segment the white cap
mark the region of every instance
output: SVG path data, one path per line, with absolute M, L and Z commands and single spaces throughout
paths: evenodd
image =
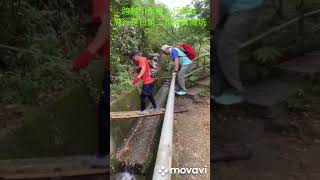
M 161 48 L 161 49 L 163 52 L 168 48 L 172 46 L 167 45 L 163 45 Z

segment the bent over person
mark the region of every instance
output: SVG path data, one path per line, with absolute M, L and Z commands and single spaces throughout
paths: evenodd
M 192 62 L 187 55 L 187 54 L 178 48 L 173 47 L 168 45 L 163 45 L 161 48 L 161 49 L 165 54 L 169 55 L 171 60 L 174 62 L 175 66 L 174 73 L 178 74 L 177 75 L 176 82 L 176 94 L 181 95 L 179 96 L 186 95 L 186 91 L 185 80 L 186 75 L 190 72 L 191 68 Z

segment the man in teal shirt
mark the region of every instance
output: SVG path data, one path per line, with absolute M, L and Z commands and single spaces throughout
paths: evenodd
M 214 30 L 214 38 L 213 47 L 216 46 L 216 54 L 212 55 L 217 57 L 212 61 L 214 70 L 213 71 L 212 85 L 213 97 L 216 103 L 228 105 L 242 102 L 243 100 L 242 96 L 245 92 L 240 79 L 240 63 L 238 57 L 238 53 L 241 44 L 246 40 L 250 30 L 254 24 L 262 6 L 264 0 L 216 0 L 218 4 L 217 7 L 217 12 L 213 13 L 218 15 L 212 19 L 216 20 Z
M 223 12 L 230 15 L 234 15 L 236 13 L 242 13 L 240 12 L 251 10 L 256 8 L 262 5 L 263 4 L 263 0 L 220 0 L 221 3 L 219 8 L 221 9 L 220 13 L 224 13 Z
M 174 72 L 177 73 L 176 84 L 176 94 L 182 96 L 182 95 L 186 95 L 185 78 L 185 77 L 189 72 L 191 68 L 192 62 L 184 52 L 178 48 L 175 48 L 167 45 L 163 45 L 161 48 L 161 49 L 165 54 L 170 55 L 170 59 L 174 62 L 175 66 L 175 68 Z

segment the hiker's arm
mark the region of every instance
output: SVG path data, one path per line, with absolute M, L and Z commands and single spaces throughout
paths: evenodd
M 89 61 L 92 59 L 93 55 L 97 53 L 97 51 L 101 49 L 107 42 L 108 36 L 109 38 L 108 34 L 109 34 L 107 30 L 109 29 L 109 21 L 107 21 L 108 17 L 108 16 L 107 12 L 103 17 L 103 19 L 101 16 L 102 22 L 101 20 L 102 23 L 99 28 L 93 41 L 88 45 L 87 49 L 78 56 L 77 57 L 73 59 L 72 64 L 73 69 L 77 69 L 76 70 L 83 68 L 87 66 Z M 104 53 L 103 57 L 107 57 L 109 55 L 105 54 Z M 107 45 L 106 48 L 109 48 L 107 43 Z M 105 52 L 107 51 L 102 51 Z
M 93 41 L 89 44 L 88 49 L 92 54 L 94 54 L 107 42 L 108 30 L 109 29 L 108 26 L 107 15 L 105 15 L 105 17 L 100 26 Z
M 175 67 L 175 68 L 176 73 L 179 69 L 179 58 L 178 57 L 174 59 Z
M 141 70 L 137 77 L 138 79 L 142 79 L 141 78 L 145 72 L 146 68 L 146 66 L 142 66 Z

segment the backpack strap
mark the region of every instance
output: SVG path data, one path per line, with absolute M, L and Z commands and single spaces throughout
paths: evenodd
M 186 54 L 187 53 L 184 53 L 181 49 L 177 48 L 174 48 L 178 51 L 178 56 L 181 57 L 188 57 Z M 186 55 L 183 56 L 179 55 L 180 54 L 179 51 L 180 51 L 184 54 Z

